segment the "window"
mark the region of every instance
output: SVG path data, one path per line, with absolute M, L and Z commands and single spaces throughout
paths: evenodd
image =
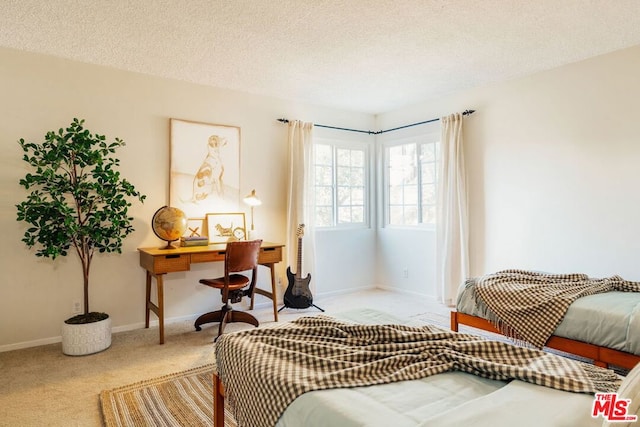
M 364 147 L 350 142 L 319 140 L 314 143 L 315 215 L 315 227 L 333 227 L 349 225 L 366 225 L 368 220 L 367 186 L 368 168 L 368 150 Z
M 439 155 L 439 143 L 425 138 L 386 145 L 385 150 L 386 224 L 391 225 L 406 225 L 435 224 L 437 196 L 437 170 Z

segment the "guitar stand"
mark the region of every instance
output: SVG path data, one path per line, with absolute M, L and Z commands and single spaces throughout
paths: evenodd
M 321 312 L 325 312 L 325 310 L 316 305 L 312 303 L 311 306 L 312 306 L 321 311 Z M 288 307 L 285 303 L 279 310 L 278 308 L 278 312 L 279 312 Z M 288 308 L 292 308 L 294 307 L 290 307 Z

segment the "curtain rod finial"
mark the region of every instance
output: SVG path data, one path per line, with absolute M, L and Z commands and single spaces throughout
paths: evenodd
M 285 118 L 280 118 L 276 120 L 280 122 L 283 123 L 289 123 L 289 120 Z
M 466 110 L 461 114 L 465 115 L 469 115 L 473 114 L 476 110 L 473 110 L 470 109 Z

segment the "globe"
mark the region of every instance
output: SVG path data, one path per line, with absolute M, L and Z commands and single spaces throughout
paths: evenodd
M 163 240 L 167 241 L 166 249 L 173 248 L 171 242 L 179 239 L 183 235 L 187 228 L 187 217 L 185 213 L 179 209 L 173 207 L 165 206 L 156 211 L 152 219 L 152 228 L 156 236 Z

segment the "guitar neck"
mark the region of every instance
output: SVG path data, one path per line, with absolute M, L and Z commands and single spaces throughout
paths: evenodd
M 297 261 L 296 278 L 299 279 L 301 278 L 302 255 L 302 237 L 298 237 Z

